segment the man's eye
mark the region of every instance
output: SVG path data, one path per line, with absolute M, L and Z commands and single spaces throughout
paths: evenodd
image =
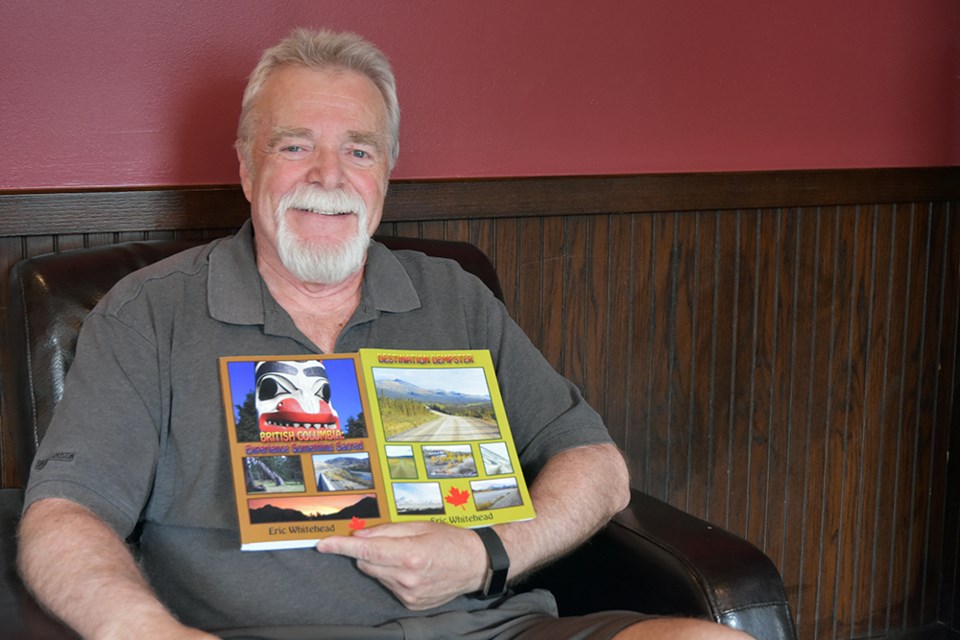
M 308 145 L 294 144 L 287 144 L 274 146 L 274 152 L 283 157 L 289 159 L 298 159 L 303 158 L 310 154 L 311 149 Z
M 368 168 L 374 166 L 380 161 L 381 157 L 378 149 L 374 148 L 360 147 L 362 148 L 351 148 L 348 153 L 349 160 L 356 166 L 360 168 Z

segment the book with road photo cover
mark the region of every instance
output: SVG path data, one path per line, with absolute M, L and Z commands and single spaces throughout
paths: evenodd
M 219 365 L 242 550 L 305 548 L 330 535 L 349 535 L 354 531 L 384 523 L 425 520 L 472 528 L 535 517 L 518 459 L 488 350 L 414 351 L 363 349 L 359 353 L 299 356 L 242 356 L 221 358 Z

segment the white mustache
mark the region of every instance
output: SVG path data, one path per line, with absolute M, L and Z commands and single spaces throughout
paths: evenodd
M 341 189 L 330 191 L 307 185 L 300 185 L 283 196 L 278 204 L 277 215 L 281 217 L 286 210 L 294 208 L 322 215 L 358 214 L 361 218 L 366 218 L 366 206 L 362 199 L 356 194 L 349 193 Z

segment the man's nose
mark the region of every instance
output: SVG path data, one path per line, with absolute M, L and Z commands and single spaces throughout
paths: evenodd
M 309 182 L 317 185 L 326 190 L 331 190 L 343 187 L 344 175 L 339 152 L 332 149 L 316 149 L 314 156 L 307 178 Z

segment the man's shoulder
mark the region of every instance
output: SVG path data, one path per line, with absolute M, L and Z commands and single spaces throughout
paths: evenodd
M 428 255 L 418 250 L 410 249 L 390 249 L 379 243 L 373 243 L 371 247 L 390 255 L 396 260 L 413 281 L 415 285 L 429 285 L 437 283 L 454 281 L 459 283 L 472 282 L 476 278 L 463 268 L 461 264 L 455 259 Z
M 130 303 L 150 297 L 163 297 L 175 290 L 181 290 L 192 282 L 205 279 L 208 266 L 208 257 L 212 248 L 219 240 L 211 243 L 190 247 L 154 262 L 126 275 L 109 290 L 97 306 L 97 310 L 104 313 L 116 313 Z

